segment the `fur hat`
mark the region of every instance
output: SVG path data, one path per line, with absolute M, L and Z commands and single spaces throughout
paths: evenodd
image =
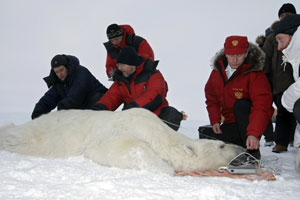
M 123 30 L 119 25 L 115 24 L 112 24 L 108 26 L 107 29 L 106 33 L 108 38 L 108 39 L 112 39 L 116 37 L 124 35 L 123 34 Z
M 69 61 L 66 55 L 62 54 L 61 55 L 57 55 L 52 58 L 51 63 L 51 67 L 54 68 L 62 65 L 66 67 L 68 66 L 69 62 Z
M 139 56 L 138 56 L 136 51 L 133 47 L 129 46 L 126 46 L 122 48 L 120 53 L 119 54 L 117 58 L 117 63 L 125 64 L 135 66 L 139 66 Z
M 230 36 L 228 37 L 227 37 L 225 42 L 224 45 L 224 53 L 226 54 L 230 54 L 232 55 L 237 54 L 241 54 L 245 53 L 248 49 L 249 45 L 249 43 L 246 36 Z
M 291 36 L 295 33 L 297 29 L 300 24 L 300 15 L 296 14 L 292 14 L 285 17 L 281 20 L 280 20 L 278 24 L 275 25 L 274 29 L 274 33 L 275 37 L 276 35 L 281 33 L 291 35 Z
M 263 35 L 259 35 L 258 37 L 257 35 L 256 41 L 255 41 L 260 48 L 262 48 L 266 39 L 267 38 Z
M 283 4 L 281 8 L 280 8 L 278 12 L 278 16 L 279 18 L 281 14 L 285 13 L 289 13 L 296 14 L 296 10 L 293 4 L 289 3 L 285 3 L 287 4 Z

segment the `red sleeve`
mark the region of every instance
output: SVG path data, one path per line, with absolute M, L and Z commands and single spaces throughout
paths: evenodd
M 101 103 L 105 105 L 109 111 L 110 110 L 113 111 L 117 109 L 123 102 L 121 98 L 120 90 L 118 85 L 115 81 L 105 94 L 97 103 Z
M 217 78 L 217 73 L 216 71 L 212 71 L 210 76 L 205 86 L 205 92 L 207 109 L 210 121 L 211 126 L 212 125 L 216 123 L 220 123 L 221 121 L 221 107 L 219 99 L 219 97 L 216 90 L 218 77 Z
M 108 77 L 110 78 L 111 76 L 112 70 L 116 69 L 116 59 L 112 59 L 109 55 L 110 54 L 107 54 L 106 65 L 106 72 Z
M 262 136 L 267 126 L 270 121 L 273 114 L 274 110 L 272 106 L 272 94 L 269 83 L 266 76 L 263 72 L 252 72 L 251 74 L 249 86 L 249 91 L 250 97 L 252 104 L 251 112 L 249 118 L 249 124 L 247 130 L 247 135 L 252 135 L 257 137 Z
M 153 74 L 149 80 L 146 85 L 146 89 L 144 93 L 138 98 L 133 100 L 141 107 L 142 107 L 145 105 L 150 103 L 155 100 L 155 99 L 159 94 L 162 98 L 162 103 L 166 97 L 167 91 L 167 85 L 165 81 L 165 80 L 160 72 L 156 72 L 158 73 Z
M 143 40 L 139 46 L 138 51 L 138 55 L 146 59 L 149 59 L 154 60 L 154 53 L 151 47 L 146 40 Z

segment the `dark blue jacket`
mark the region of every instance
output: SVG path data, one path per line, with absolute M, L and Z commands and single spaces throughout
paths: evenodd
M 68 72 L 67 78 L 63 82 L 56 76 L 55 72 L 51 68 L 50 75 L 44 78 L 44 79 L 47 84 L 49 89 L 39 101 L 35 106 L 32 115 L 32 119 L 39 117 L 40 115 L 48 113 L 56 107 L 58 110 L 65 109 L 90 109 L 103 95 L 108 89 L 100 83 L 91 73 L 88 69 L 80 65 L 78 58 L 68 55 L 67 57 L 69 61 L 67 68 Z

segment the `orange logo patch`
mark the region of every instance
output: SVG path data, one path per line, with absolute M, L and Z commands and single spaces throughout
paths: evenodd
M 238 40 L 233 40 L 232 43 L 233 46 L 237 46 L 238 44 Z
M 234 95 L 235 95 L 237 99 L 241 99 L 243 97 L 243 93 L 241 92 L 235 92 Z

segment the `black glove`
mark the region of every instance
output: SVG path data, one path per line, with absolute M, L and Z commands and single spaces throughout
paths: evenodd
M 64 106 L 63 102 L 60 102 L 57 106 L 57 110 L 64 110 L 65 108 L 65 104 Z
M 126 110 L 131 108 L 140 107 L 135 101 L 132 101 L 128 104 L 124 105 L 123 110 Z
M 100 103 L 96 104 L 90 108 L 93 110 L 108 110 L 106 106 L 104 104 Z
M 43 114 L 44 113 L 37 112 L 33 112 L 31 116 L 32 120 L 37 118 Z
M 72 106 L 72 104 L 70 102 L 66 101 L 60 101 L 62 102 L 58 103 L 57 108 L 57 110 L 65 110 L 74 108 L 74 106 Z

